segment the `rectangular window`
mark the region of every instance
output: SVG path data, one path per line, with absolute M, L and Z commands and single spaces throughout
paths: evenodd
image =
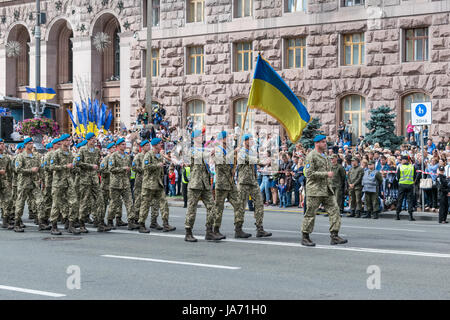
M 306 0 L 285 0 L 287 1 L 287 5 L 286 12 L 301 12 L 301 11 L 305 12 L 306 10 Z
M 238 18 L 244 17 L 248 17 L 252 15 L 252 0 L 235 0 L 235 17 Z
M 364 52 L 365 50 L 364 33 L 359 33 L 355 34 L 350 34 L 344 35 L 344 65 L 359 65 L 364 64 L 365 56 Z
M 152 49 L 152 63 L 151 67 L 152 73 L 152 77 L 158 77 L 160 74 L 160 60 L 159 49 Z
M 409 29 L 405 30 L 405 62 L 422 61 L 428 61 L 428 28 L 417 28 L 415 29 Z
M 188 15 L 187 13 L 189 23 L 194 22 L 203 22 L 204 20 L 204 0 L 188 0 L 188 5 L 187 10 L 188 8 Z
M 285 62 L 286 60 L 285 68 L 301 68 L 305 67 L 306 63 L 306 38 L 302 37 L 304 38 L 286 39 L 286 57 Z
M 188 50 L 188 59 L 187 74 L 203 74 L 204 72 L 203 63 L 204 55 L 203 51 L 203 47 L 199 46 L 195 46 L 197 47 L 189 47 Z
M 235 65 L 235 72 L 248 71 L 252 69 L 253 56 L 252 53 L 252 45 L 249 41 L 248 43 L 240 43 L 236 44 L 236 51 L 235 58 L 236 56 Z
M 343 2 L 343 6 L 345 7 L 349 7 L 354 6 L 364 5 L 364 0 L 344 0 Z
M 160 18 L 160 0 L 151 0 L 152 2 L 152 26 L 159 26 Z M 148 6 L 148 1 L 150 0 L 143 0 L 142 3 L 142 10 L 143 18 L 142 16 L 143 26 L 144 28 L 147 27 L 147 14 L 148 14 L 147 10 Z

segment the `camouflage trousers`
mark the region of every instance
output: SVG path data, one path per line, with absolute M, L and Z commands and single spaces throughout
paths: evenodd
M 367 207 L 367 212 L 371 213 L 378 212 L 380 209 L 379 203 L 378 194 L 377 192 L 365 192 L 365 203 Z
M 323 196 L 319 197 L 313 196 L 307 196 L 306 202 L 307 206 L 306 212 L 303 221 L 302 228 L 302 232 L 308 234 L 313 232 L 315 219 L 317 210 L 322 203 L 324 207 L 329 216 L 330 225 L 329 232 L 339 232 L 341 224 L 341 219 L 338 205 L 337 205 L 335 195 L 331 195 L 329 196 Z
M 164 223 L 168 223 L 169 213 L 169 208 L 164 189 L 158 190 L 154 190 L 143 188 L 141 194 L 142 201 L 140 206 L 139 219 L 139 223 L 145 223 L 148 216 L 148 211 L 151 206 L 151 217 L 152 221 L 157 219 L 160 210 L 163 222 Z
M 343 212 L 343 195 L 342 188 L 338 187 L 333 187 L 333 190 L 336 198 L 337 204 L 340 210 L 340 212 Z
M 261 194 L 260 188 L 258 186 L 241 184 L 239 186 L 240 200 L 243 209 L 240 214 L 235 217 L 235 223 L 244 223 L 244 218 L 245 208 L 246 204 L 249 199 L 249 195 L 252 199 L 254 204 L 254 210 L 255 226 L 263 226 L 264 207 L 263 200 Z
M 52 203 L 52 187 L 50 186 L 45 186 L 42 193 L 42 197 L 41 208 L 39 211 L 39 218 L 40 220 L 44 220 L 49 219 L 51 213 Z
M 17 186 L 13 185 L 12 188 L 11 196 L 8 202 L 8 213 L 9 217 L 11 217 L 15 216 L 15 204 L 17 197 Z
M 22 218 L 25 204 L 26 200 L 29 206 L 29 210 L 35 209 L 36 203 L 39 207 L 41 200 L 41 193 L 40 189 L 36 187 L 32 188 L 23 188 L 17 187 L 17 197 L 15 201 L 15 219 L 17 220 Z
M 0 208 L 2 212 L 2 217 L 8 218 L 10 214 L 10 209 L 9 207 L 11 199 L 11 190 L 9 187 L 5 187 L 0 190 Z
M 108 207 L 110 200 L 110 193 L 109 189 L 102 189 L 103 201 L 102 209 L 103 215 L 104 218 L 107 212 Z
M 84 221 L 90 213 L 93 213 L 94 217 L 100 221 L 104 220 L 104 217 L 103 204 L 104 206 L 102 190 L 98 184 L 92 184 L 88 185 L 83 183 L 80 187 L 81 191 L 79 198 L 80 202 L 79 209 L 79 217 L 80 221 Z
M 216 216 L 214 226 L 220 228 L 222 222 L 222 218 L 224 209 L 225 199 L 227 199 L 233 207 L 234 211 L 235 223 L 236 225 L 237 218 L 244 215 L 242 204 L 240 198 L 239 193 L 236 187 L 231 190 L 215 190 L 215 194 Z
M 134 203 L 135 213 L 135 217 L 140 216 L 140 209 L 142 201 L 142 181 L 135 180 L 134 191 L 134 196 L 135 200 Z
M 350 206 L 351 210 L 355 210 L 361 211 L 362 209 L 362 190 L 349 189 L 350 201 Z
M 135 214 L 134 209 L 131 192 L 131 189 L 128 187 L 124 189 L 118 189 L 110 188 L 110 202 L 107 220 L 113 220 L 114 218 L 121 219 L 122 217 L 122 202 L 126 206 L 127 216 L 128 221 L 135 218 Z
M 63 219 L 68 219 L 70 222 L 74 222 L 78 216 L 78 212 L 72 209 L 77 206 L 77 200 L 74 188 L 69 186 L 70 187 L 64 187 L 52 188 L 52 204 L 50 216 L 50 222 L 56 222 L 60 214 L 62 215 Z
M 188 189 L 188 203 L 186 216 L 185 223 L 185 228 L 192 229 L 194 225 L 196 216 L 198 200 L 202 200 L 205 206 L 207 211 L 206 220 L 206 227 L 211 226 L 212 228 L 216 215 L 216 210 L 214 201 L 210 190 L 204 190 Z

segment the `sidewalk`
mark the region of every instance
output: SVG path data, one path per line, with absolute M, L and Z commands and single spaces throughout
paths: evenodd
M 273 206 L 265 206 L 264 211 L 267 212 L 281 212 L 293 214 L 303 214 L 303 209 L 295 207 L 281 208 Z M 438 213 L 428 212 L 414 212 L 413 215 L 416 220 L 427 221 L 438 221 Z M 167 197 L 168 203 L 170 207 L 183 207 L 183 201 L 182 197 Z M 394 219 L 395 215 L 396 215 L 395 211 L 387 211 L 386 212 L 382 212 L 379 214 L 379 218 Z M 408 215 L 407 211 L 403 211 L 400 215 L 402 220 L 407 219 Z M 225 202 L 225 209 L 232 209 L 230 202 Z M 199 200 L 198 208 L 205 208 L 204 204 Z M 318 212 L 318 214 L 323 214 L 325 213 Z

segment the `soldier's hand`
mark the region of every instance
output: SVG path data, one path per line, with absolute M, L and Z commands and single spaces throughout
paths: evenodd
M 159 164 L 160 167 L 164 167 L 166 165 L 162 162 L 160 163 Z
M 331 170 L 329 173 L 328 171 L 328 177 L 331 178 L 332 178 L 334 174 Z
M 1 171 L 0 169 L 0 175 L 5 175 L 6 173 L 6 171 L 2 169 Z
M 74 163 L 69 163 L 71 164 L 67 164 L 66 167 L 70 169 L 72 169 L 74 167 L 73 164 Z
M 126 171 L 130 171 L 130 167 L 126 166 L 128 167 L 124 167 L 124 168 Z
M 39 170 L 39 168 L 38 167 L 34 167 L 31 169 L 33 173 L 37 173 Z
M 96 165 L 94 165 L 92 166 L 93 170 L 98 170 L 98 166 Z

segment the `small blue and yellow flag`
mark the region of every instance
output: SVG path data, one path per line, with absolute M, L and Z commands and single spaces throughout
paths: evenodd
M 284 81 L 269 64 L 269 63 L 260 56 L 258 56 L 251 88 L 247 105 L 251 108 L 262 110 L 278 120 L 285 129 L 291 141 L 296 142 L 301 136 L 303 130 L 311 118 L 305 106 L 300 101 Z
M 56 94 L 56 93 L 53 88 L 51 88 L 37 87 L 37 96 L 37 100 L 48 100 L 53 99 L 53 98 Z M 26 87 L 26 91 L 28 94 L 28 99 L 31 100 L 36 100 L 36 89 L 32 88 Z

